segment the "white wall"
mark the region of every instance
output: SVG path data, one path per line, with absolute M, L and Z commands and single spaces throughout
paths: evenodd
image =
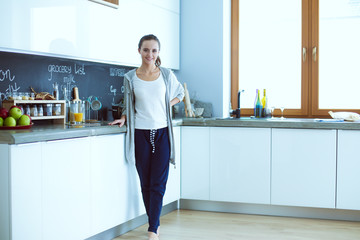
M 212 103 L 213 107 L 213 116 L 227 116 L 229 111 L 230 93 L 230 0 L 181 0 L 180 5 L 180 70 L 177 75 L 181 82 L 186 82 L 191 96 L 195 95 L 198 100 Z

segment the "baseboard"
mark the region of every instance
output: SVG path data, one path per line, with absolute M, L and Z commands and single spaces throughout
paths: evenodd
M 237 213 L 259 215 L 279 216 L 290 217 L 311 218 L 320 219 L 340 220 L 351 221 L 360 221 L 360 211 L 356 210 L 347 210 L 331 209 L 319 208 L 284 206 L 255 204 L 225 202 L 194 200 L 180 199 L 180 209 L 194 210 L 201 211 L 223 212 L 232 213 Z
M 143 215 L 117 226 L 103 232 L 91 237 L 86 239 L 87 240 L 111 240 L 114 238 L 124 234 L 130 231 L 147 223 L 148 222 L 146 214 L 143 214 Z M 165 215 L 173 211 L 178 209 L 179 205 L 179 201 L 176 201 L 163 206 L 162 211 L 160 216 Z

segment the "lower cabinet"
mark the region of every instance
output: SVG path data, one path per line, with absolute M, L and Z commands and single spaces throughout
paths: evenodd
M 91 200 L 91 235 L 94 235 L 107 229 L 109 229 L 127 220 L 127 216 L 126 212 L 130 210 L 126 205 L 128 201 L 128 187 L 124 184 L 119 184 L 127 182 L 127 165 L 124 158 L 124 135 L 96 136 L 90 138 L 92 147 L 90 150 L 91 155 L 90 168 L 91 182 L 90 180 L 91 188 L 90 194 Z
M 337 179 L 337 202 L 336 207 L 342 209 L 356 210 L 360 210 L 360 173 L 359 175 L 360 170 L 359 147 L 360 131 L 354 130 L 338 130 L 338 148 Z
M 236 202 L 264 204 L 270 204 L 270 152 L 271 128 L 240 128 L 218 127 L 214 127 L 210 129 L 210 200 Z
M 11 236 L 13 240 L 21 240 L 25 239 L 30 240 L 37 240 L 42 239 L 42 169 L 42 159 L 41 157 L 42 143 L 33 143 L 31 144 L 9 145 L 9 155 L 12 159 L 9 163 L 8 169 L 10 169 L 10 185 L 11 213 L 11 217 L 9 216 L 11 220 Z M 0 239 L 9 239 L 1 234 L 6 230 L 5 229 L 2 229 L 2 233 L 0 233 Z M 1 161 L 6 161 L 6 159 L 1 159 Z M 3 211 L 1 215 L 6 215 Z M 2 227 L 5 223 L 1 223 Z
M 210 177 L 209 164 L 209 141 L 210 127 L 182 127 L 181 132 L 181 198 L 185 199 L 208 200 L 210 199 L 210 190 L 209 181 Z
M 65 239 L 72 240 L 84 239 L 90 236 L 91 216 L 90 211 L 91 207 L 90 194 L 91 190 L 90 181 L 90 153 L 91 145 L 90 138 L 78 138 L 65 140 L 51 141 L 42 143 L 42 190 L 43 196 L 42 200 L 43 212 L 43 239 L 61 240 Z
M 310 207 L 331 208 L 335 208 L 336 170 L 336 130 L 298 129 L 272 129 L 272 153 L 271 186 L 271 204 Z
M 58 240 L 76 240 L 85 239 L 137 217 L 145 213 L 139 180 L 135 164 L 126 160 L 124 152 L 125 146 L 125 134 L 108 135 L 15 145 L 0 145 L 5 159 L 1 159 L 0 168 L 10 169 L 10 173 L 5 171 L 1 178 L 2 182 L 11 184 L 0 184 L 0 191 L 8 199 L 0 201 L 0 240 L 11 240 Z M 174 128 L 177 168 L 170 164 L 170 170 L 166 193 L 164 199 L 164 205 L 180 199 L 180 127 Z

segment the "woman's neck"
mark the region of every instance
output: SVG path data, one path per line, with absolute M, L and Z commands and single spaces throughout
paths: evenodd
M 146 73 L 151 73 L 156 71 L 157 67 L 156 65 L 146 65 L 142 64 L 138 69 L 143 73 L 148 74 Z

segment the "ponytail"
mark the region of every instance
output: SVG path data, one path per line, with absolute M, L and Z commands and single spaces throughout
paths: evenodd
M 161 60 L 159 56 L 158 56 L 155 62 L 156 67 L 160 67 L 161 63 Z

